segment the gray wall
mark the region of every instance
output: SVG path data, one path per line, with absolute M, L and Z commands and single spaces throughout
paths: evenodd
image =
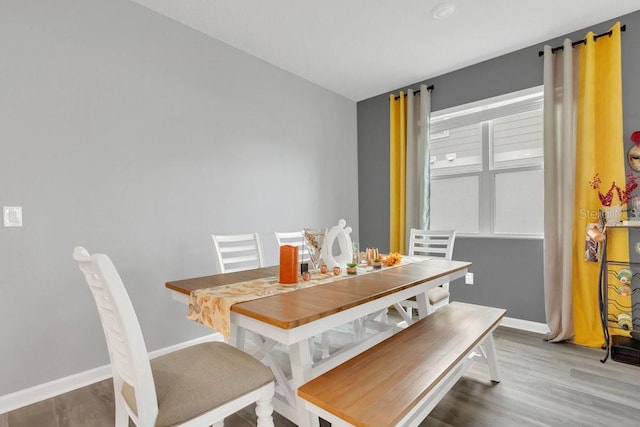
M 342 217 L 358 232 L 356 103 L 263 62 L 127 0 L 0 0 L 0 205 L 22 205 L 24 212 L 24 228 L 0 228 L 0 396 L 109 363 L 95 304 L 71 254 L 76 244 L 112 256 L 133 301 L 150 351 L 213 332 L 186 319 L 186 307 L 172 300 L 164 282 L 214 273 L 211 233 L 238 233 L 256 231 L 262 235 L 268 265 L 278 262 L 273 231 L 297 230 L 304 226 L 333 225 Z
M 466 288 L 461 280 L 452 285 L 452 299 L 508 308 L 509 317 L 545 323 L 543 285 L 543 240 L 476 238 L 458 238 L 454 250 L 454 257 L 474 262 L 470 271 L 475 272 L 475 286 Z M 388 94 L 383 94 L 357 103 L 358 127 L 358 162 L 360 189 L 359 194 L 361 247 L 374 246 L 385 249 L 389 247 L 389 165 L 389 146 Z M 562 44 L 562 37 L 437 77 L 426 79 L 424 83 L 436 85 L 432 95 L 432 108 L 435 111 L 543 84 L 543 60 L 537 54 L 547 43 L 555 47 Z M 625 147 L 632 145 L 628 138 L 633 131 L 640 128 L 640 20 L 640 11 L 619 18 L 628 27 L 622 37 L 624 125 Z M 574 40 L 582 39 L 587 31 L 607 32 L 616 19 L 567 35 Z M 640 239 L 632 234 L 631 245 Z M 422 81 L 409 86 L 417 89 Z

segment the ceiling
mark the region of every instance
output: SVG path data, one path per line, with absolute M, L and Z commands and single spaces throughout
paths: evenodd
M 545 0 L 525 1 L 503 0 L 194 0 L 132 0 L 142 5 L 325 88 L 353 100 L 358 101 L 566 34 L 640 9 L 640 0 Z M 456 12 L 444 19 L 434 19 L 431 10 L 440 3 L 454 4 Z

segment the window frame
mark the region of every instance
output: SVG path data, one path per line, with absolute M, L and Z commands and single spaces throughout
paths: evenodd
M 523 172 L 538 170 L 544 170 L 544 160 L 539 165 L 509 166 L 493 167 L 493 119 L 488 119 L 480 122 L 481 128 L 481 171 L 476 171 L 444 173 L 440 171 L 438 175 L 429 177 L 430 181 L 440 180 L 457 177 L 477 176 L 479 181 L 478 194 L 479 231 L 475 233 L 471 232 L 459 232 L 458 236 L 465 237 L 535 239 L 543 239 L 543 230 L 539 232 L 522 233 L 496 232 L 496 175 L 503 173 Z M 432 116 L 454 115 L 467 110 L 477 110 L 494 103 L 500 103 L 521 97 L 534 97 L 543 93 L 543 86 L 537 86 L 531 88 L 446 109 L 432 112 Z M 436 128 L 435 134 L 444 130 Z M 503 114 L 498 117 L 503 117 L 508 114 Z

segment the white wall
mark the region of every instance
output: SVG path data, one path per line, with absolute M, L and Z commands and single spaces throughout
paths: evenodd
M 295 230 L 305 226 L 332 225 L 344 217 L 358 234 L 356 104 L 126 0 L 0 0 L 0 205 L 22 205 L 24 212 L 24 228 L 0 228 L 0 396 L 109 363 L 95 306 L 71 254 L 77 244 L 110 255 L 119 270 L 136 308 L 150 351 L 212 332 L 185 319 L 185 307 L 170 299 L 165 281 L 214 273 L 211 233 L 260 232 L 269 265 L 278 262 L 273 231 Z

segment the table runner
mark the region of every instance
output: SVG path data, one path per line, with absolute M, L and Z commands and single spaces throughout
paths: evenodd
M 300 281 L 294 286 L 281 285 L 277 276 L 245 281 L 226 285 L 192 291 L 190 295 L 187 318 L 209 327 L 219 332 L 227 339 L 230 335 L 230 310 L 232 305 L 238 303 L 306 288 L 325 284 L 358 276 L 345 274 L 344 270 L 340 275 L 335 276 L 331 273 L 312 273 L 309 281 Z M 425 260 L 429 258 L 403 256 L 400 265 L 404 265 Z M 358 275 L 373 273 L 381 270 L 376 270 L 370 267 L 358 267 Z M 384 265 L 383 269 L 392 268 L 396 266 L 388 267 Z

